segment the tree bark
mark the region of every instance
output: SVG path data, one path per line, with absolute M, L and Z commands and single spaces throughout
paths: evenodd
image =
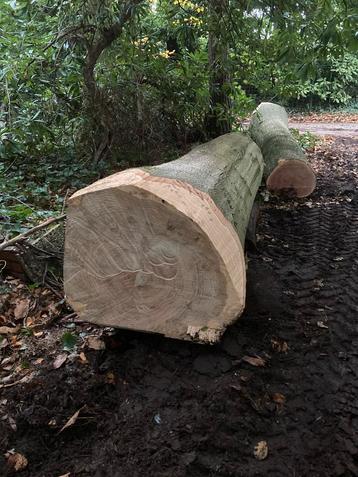
M 309 164 L 301 147 L 292 136 L 288 127 L 288 117 L 284 108 L 276 104 L 266 102 L 260 104 L 253 114 L 249 129 L 251 136 L 261 149 L 264 159 L 265 164 L 264 175 L 266 179 L 266 187 L 272 192 L 293 197 L 305 197 L 311 194 L 315 188 L 316 184 L 316 180 L 314 172 Z
M 112 116 L 110 110 L 110 100 L 98 86 L 95 77 L 95 68 L 98 61 L 104 50 L 111 46 L 114 41 L 121 36 L 124 26 L 134 17 L 135 9 L 144 0 L 129 0 L 123 7 L 122 12 L 117 21 L 108 28 L 100 31 L 93 43 L 88 45 L 83 70 L 84 83 L 87 96 L 87 110 L 90 121 L 94 143 L 94 162 L 98 163 L 109 153 L 113 129 Z
M 228 66 L 228 35 L 223 20 L 227 15 L 229 7 L 229 0 L 209 0 L 209 20 L 208 43 L 209 79 L 209 87 L 210 105 L 208 114 L 206 120 L 206 130 L 208 137 L 214 138 L 223 134 L 230 132 L 232 127 L 232 121 L 230 116 L 231 110 L 230 97 L 229 93 L 230 87 L 230 74 Z
M 232 132 L 200 146 L 178 160 L 155 167 L 131 169 L 105 178 L 75 193 L 69 200 L 65 243 L 64 284 L 68 301 L 81 318 L 98 324 L 164 334 L 169 337 L 207 342 L 216 342 L 230 323 L 243 312 L 245 298 L 245 263 L 243 249 L 245 233 L 254 199 L 262 178 L 263 160 L 259 147 L 247 136 Z

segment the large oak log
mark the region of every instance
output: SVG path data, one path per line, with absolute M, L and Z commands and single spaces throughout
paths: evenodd
M 255 195 L 262 179 L 263 161 L 259 148 L 247 135 L 230 133 L 199 146 L 178 160 L 153 167 L 131 169 L 109 176 L 75 193 L 68 202 L 64 268 L 64 283 L 67 299 L 81 318 L 98 324 L 164 334 L 170 337 L 210 342 L 218 340 L 228 324 L 242 313 L 245 301 L 245 263 L 243 249 L 245 233 Z
M 251 136 L 261 149 L 264 158 L 265 166 L 264 173 L 267 189 L 275 193 L 284 194 L 293 197 L 305 197 L 311 194 L 315 188 L 316 182 L 315 175 L 305 156 L 303 150 L 291 134 L 288 127 L 288 117 L 284 108 L 276 104 L 265 102 L 260 104 L 253 114 L 249 129 Z

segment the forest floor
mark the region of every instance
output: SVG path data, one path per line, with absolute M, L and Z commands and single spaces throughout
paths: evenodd
M 158 336 L 99 328 L 79 321 L 62 300 L 47 289 L 29 286 L 19 280 L 8 278 L 2 282 L 3 298 L 0 313 L 0 327 L 10 327 L 0 344 L 0 473 L 3 477 L 17 472 L 24 477 L 206 477 L 210 476 L 337 477 L 358 476 L 358 139 L 351 136 L 326 139 L 308 153 L 317 175 L 317 188 L 309 199 L 285 201 L 265 195 L 256 249 L 248 251 L 248 293 L 245 313 L 225 334 L 220 345 L 211 347 L 172 340 Z

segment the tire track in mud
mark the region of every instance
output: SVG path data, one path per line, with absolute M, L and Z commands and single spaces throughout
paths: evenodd
M 303 345 L 291 366 L 293 375 L 301 377 L 294 390 L 295 398 L 287 403 L 287 415 L 291 415 L 297 423 L 288 433 L 288 446 L 291 450 L 292 474 L 286 475 L 308 475 L 304 469 L 309 464 L 311 476 L 358 476 L 358 270 L 358 205 L 356 196 L 350 203 L 344 202 L 311 208 L 302 207 L 295 211 L 267 210 L 263 228 L 274 238 L 282 237 L 289 254 L 281 254 L 282 243 L 267 248 L 274 269 L 291 294 L 290 304 L 293 308 L 296 336 L 292 336 L 292 321 L 286 334 L 286 323 L 281 323 L 281 333 L 288 335 L 297 346 L 300 342 L 299 335 L 302 334 Z M 297 449 L 297 464 L 292 460 Z M 308 461 L 302 466 L 304 460 Z

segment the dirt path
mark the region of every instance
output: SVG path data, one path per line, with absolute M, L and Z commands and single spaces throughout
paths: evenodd
M 13 448 L 27 457 L 30 465 L 20 474 L 24 477 L 54 477 L 69 473 L 73 477 L 254 477 L 349 477 L 358 475 L 358 191 L 357 142 L 340 137 L 329 149 L 318 150 L 312 157 L 312 164 L 318 175 L 318 188 L 309 200 L 294 202 L 270 200 L 263 210 L 257 250 L 249 252 L 247 309 L 243 317 L 228 330 L 220 346 L 208 347 L 178 342 L 151 335 L 121 332 L 107 339 L 107 349 L 100 351 L 84 349 L 89 363 L 70 358 L 58 369 L 53 369 L 52 362 L 47 360 L 31 382 L 0 391 L 0 402 L 4 409 L 0 427 L 0 446 L 3 451 Z M 269 453 L 265 460 L 256 460 L 252 452 L 259 441 L 267 441 Z M 59 433 L 62 426 L 80 408 L 80 416 L 74 425 Z M 0 457 L 0 473 L 5 467 Z M 31 359 L 39 358 L 34 350 Z
M 336 122 L 291 122 L 290 120 L 289 126 L 303 132 L 308 131 L 312 133 L 320 136 L 343 137 L 358 137 L 358 123 L 354 122 L 350 123 Z

